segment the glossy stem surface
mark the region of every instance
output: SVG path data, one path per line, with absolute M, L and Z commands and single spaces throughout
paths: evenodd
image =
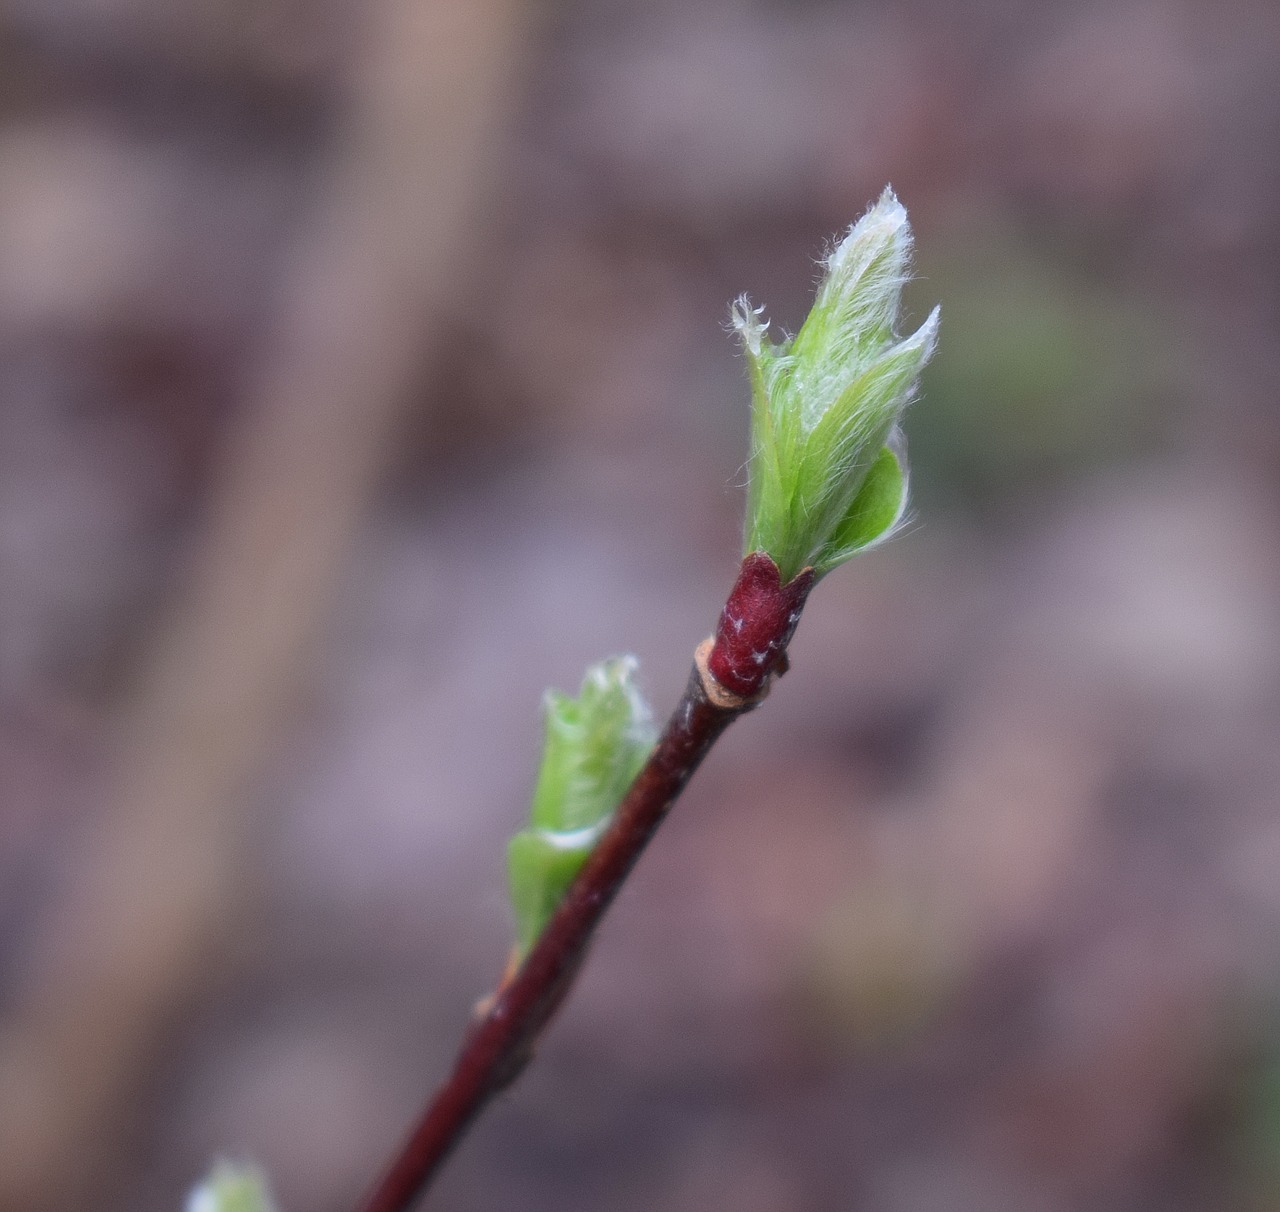
M 760 701 L 721 692 L 709 699 L 702 672 L 695 664 L 684 693 L 649 758 L 614 814 L 613 820 L 522 965 L 496 991 L 466 1035 L 453 1068 L 388 1168 L 359 1206 L 359 1212 L 407 1212 L 475 1118 L 493 1096 L 514 1081 L 531 1058 L 537 1039 L 569 990 L 594 931 L 643 850 L 711 746 L 732 721 Z M 813 574 L 807 570 L 800 594 L 781 586 L 785 609 L 775 600 L 779 593 L 776 566 L 772 578 L 773 594 L 758 591 L 770 579 L 758 553 L 746 559 L 729 600 L 738 619 L 745 608 L 754 644 L 742 650 L 751 669 L 743 668 L 737 682 L 764 689 L 768 675 L 785 661 L 785 649 Z M 723 638 L 719 631 L 708 664 L 714 669 Z M 763 667 L 751 657 L 763 644 L 770 655 Z M 768 607 L 757 614 L 749 605 L 757 600 Z

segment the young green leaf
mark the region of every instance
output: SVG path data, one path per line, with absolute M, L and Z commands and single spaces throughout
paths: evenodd
M 889 536 L 905 515 L 908 477 L 900 423 L 922 370 L 935 349 L 939 311 L 936 307 L 920 328 L 906 338 L 897 335 L 902 288 L 909 275 L 912 238 L 906 212 L 889 188 L 824 260 L 824 274 L 813 307 L 795 339 L 774 343 L 765 336 L 768 325 L 744 298 L 736 303 L 731 316 L 747 357 L 752 390 L 752 437 L 749 467 L 749 496 L 744 554 L 761 551 L 773 558 L 785 584 L 807 566 L 821 576 L 863 548 Z
M 218 1162 L 205 1180 L 192 1190 L 186 1202 L 185 1212 L 274 1212 L 274 1206 L 269 1196 L 264 1178 L 257 1170 L 247 1167 L 234 1166 L 225 1162 Z
M 656 736 L 649 710 L 635 685 L 636 658 L 622 655 L 589 667 L 577 699 L 551 690 L 545 697 L 545 744 L 528 827 L 512 838 L 508 848 L 509 891 L 516 923 L 517 947 L 522 956 L 533 945 L 606 826 L 609 819 L 653 747 Z

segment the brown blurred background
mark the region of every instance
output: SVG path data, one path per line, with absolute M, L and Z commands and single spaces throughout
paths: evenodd
M 494 983 L 509 941 L 501 846 L 527 810 L 545 685 L 574 688 L 588 660 L 635 650 L 657 712 L 670 707 L 736 568 L 747 393 L 725 306 L 745 289 L 786 329 L 802 319 L 823 243 L 892 181 L 912 214 L 920 246 L 912 312 L 942 301 L 942 347 L 910 418 L 917 520 L 909 534 L 824 582 L 793 645 L 794 672 L 711 758 L 624 894 L 533 1070 L 477 1127 L 436 1192 L 437 1209 L 795 1212 L 1124 1212 L 1280 1208 L 1280 353 L 1280 10 L 1268 0 L 1124 0 L 1118 3 L 517 0 L 10 0 L 0 23 L 0 1211 L 169 1210 L 216 1155 L 255 1159 L 269 1171 L 285 1212 L 343 1212 L 446 1068 L 472 1002 Z

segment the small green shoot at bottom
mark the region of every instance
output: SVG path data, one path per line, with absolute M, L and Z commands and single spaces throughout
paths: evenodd
M 265 1179 L 255 1168 L 239 1166 L 220 1161 L 214 1167 L 209 1176 L 190 1192 L 184 1212 L 275 1212 L 275 1207 L 268 1193 Z

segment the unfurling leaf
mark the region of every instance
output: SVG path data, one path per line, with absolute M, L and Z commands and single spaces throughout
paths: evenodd
M 752 441 L 749 465 L 749 496 L 744 554 L 760 551 L 774 559 L 784 584 L 808 566 L 820 577 L 856 552 L 889 535 L 905 515 L 907 472 L 900 423 L 922 370 L 934 352 L 939 314 L 936 308 L 916 332 L 903 338 L 897 334 L 902 288 L 908 278 L 912 239 L 906 211 L 889 188 L 827 257 L 815 303 L 795 339 L 772 343 L 760 310 L 740 299 L 731 313 L 748 361 L 752 391 Z
M 551 690 L 545 698 L 545 744 L 528 827 L 511 839 L 508 850 L 509 891 L 516 923 L 517 947 L 522 956 L 533 945 L 605 828 L 613 812 L 653 747 L 655 733 L 648 709 L 635 685 L 636 658 L 622 655 L 589 667 L 577 699 Z

